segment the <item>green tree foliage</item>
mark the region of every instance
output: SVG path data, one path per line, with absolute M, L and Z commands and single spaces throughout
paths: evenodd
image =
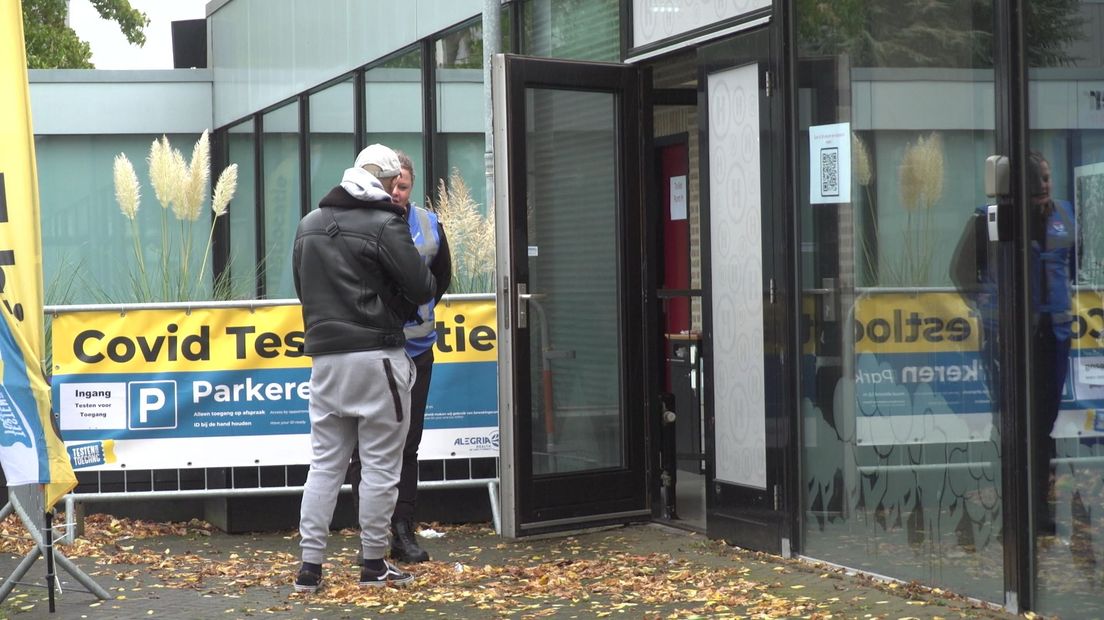
M 806 55 L 832 55 L 848 53 L 852 66 L 883 67 L 963 67 L 984 68 L 993 66 L 993 0 L 798 0 L 799 44 Z M 1081 38 L 1079 8 L 1082 0 L 1033 0 L 1028 3 L 1025 19 L 1028 59 L 1030 66 L 1037 67 L 1075 64 L 1077 59 L 1069 53 L 1069 43 Z
M 66 22 L 68 7 L 68 0 L 23 0 L 23 16 L 28 68 L 34 69 L 57 68 L 92 68 L 90 45 L 78 37 L 76 33 Z M 131 6 L 129 0 L 89 0 L 101 17 L 117 23 L 128 42 L 141 46 L 145 43 L 144 29 L 149 23 L 147 16 Z

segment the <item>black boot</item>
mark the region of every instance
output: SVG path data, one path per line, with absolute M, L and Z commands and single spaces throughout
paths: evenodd
M 415 528 L 412 520 L 403 520 L 392 523 L 391 530 L 392 535 L 390 557 L 397 562 L 408 563 L 417 563 L 429 561 L 429 554 L 419 546 L 416 539 Z

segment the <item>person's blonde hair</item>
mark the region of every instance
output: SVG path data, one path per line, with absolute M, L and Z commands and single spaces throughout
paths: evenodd
M 395 151 L 400 163 L 400 167 L 410 173 L 411 181 L 412 183 L 415 178 L 414 166 L 412 160 L 405 152 L 398 150 Z

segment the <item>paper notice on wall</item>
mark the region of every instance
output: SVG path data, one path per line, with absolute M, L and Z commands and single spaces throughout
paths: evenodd
M 670 177 L 670 221 L 687 220 L 687 175 Z
M 1077 360 L 1078 381 L 1087 386 L 1104 386 L 1104 357 L 1079 357 Z
M 810 204 L 834 204 L 850 202 L 851 176 L 851 132 L 849 123 L 828 124 L 809 127 L 810 153 Z

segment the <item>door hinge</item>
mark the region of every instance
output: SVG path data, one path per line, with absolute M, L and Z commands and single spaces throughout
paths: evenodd
M 775 282 L 774 278 L 769 278 L 769 284 L 768 297 L 769 303 L 773 305 L 775 302 Z
M 781 509 L 780 489 L 780 485 L 774 485 L 773 489 L 774 493 L 773 492 L 774 497 L 773 498 L 774 510 L 777 511 Z
M 772 74 L 769 70 L 765 72 L 765 89 L 766 97 L 772 97 Z

